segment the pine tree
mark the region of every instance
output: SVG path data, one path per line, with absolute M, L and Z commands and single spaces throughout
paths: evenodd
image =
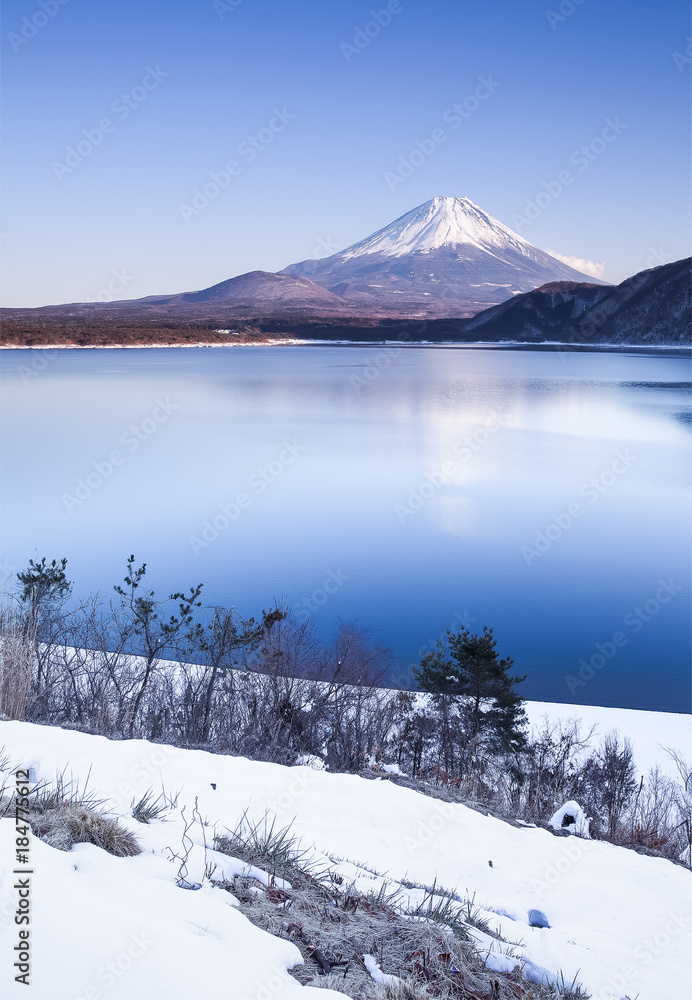
M 523 705 L 524 699 L 514 691 L 514 685 L 522 682 L 526 677 L 510 676 L 514 663 L 512 658 L 498 658 L 493 630 L 486 626 L 481 634 L 472 635 L 467 628 L 455 633 L 448 631 L 445 642 L 438 642 L 434 650 L 422 658 L 420 669 L 414 671 L 419 687 L 424 691 L 453 700 L 459 705 L 467 730 L 468 737 L 483 743 L 490 749 L 505 752 L 516 752 L 524 746 L 526 740 L 524 732 L 526 721 Z
M 22 585 L 21 601 L 27 605 L 34 616 L 41 607 L 52 603 L 56 603 L 65 598 L 70 594 L 72 587 L 65 574 L 67 559 L 63 558 L 59 561 L 53 559 L 49 565 L 44 557 L 39 561 L 30 560 L 26 571 L 17 573 L 17 579 Z

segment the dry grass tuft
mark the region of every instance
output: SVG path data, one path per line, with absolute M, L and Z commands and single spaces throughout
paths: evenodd
M 266 815 L 257 822 L 250 821 L 247 809 L 242 815 L 234 828 L 227 830 L 225 835 L 217 836 L 214 844 L 217 850 L 262 869 L 274 878 L 284 879 L 296 886 L 310 885 L 314 888 L 320 884 L 320 878 L 323 874 L 309 860 L 310 852 L 302 847 L 297 837 L 292 833 L 291 826 L 281 828 L 276 826 L 276 819 Z
M 164 790 L 159 796 L 155 797 L 152 789 L 149 789 L 138 801 L 132 800 L 131 813 L 134 819 L 141 823 L 146 825 L 150 824 L 153 820 L 157 820 L 163 817 L 169 808 L 169 802 Z
M 33 835 L 56 849 L 68 852 L 75 844 L 90 843 L 117 857 L 135 856 L 142 852 L 135 837 L 114 818 L 105 815 L 102 811 L 103 802 L 86 789 L 86 784 L 83 789 L 63 772 L 57 775 L 54 784 L 39 783 L 28 794 L 28 821 Z M 10 783 L 8 777 L 14 769 L 7 754 L 3 752 L 0 756 L 0 817 L 15 814 L 16 800 L 14 782 Z
M 85 807 L 70 803 L 63 803 L 42 813 L 30 813 L 30 823 L 33 834 L 51 846 L 62 851 L 69 851 L 75 844 L 90 843 L 117 857 L 140 855 L 141 850 L 133 834 L 120 825 L 117 820 Z

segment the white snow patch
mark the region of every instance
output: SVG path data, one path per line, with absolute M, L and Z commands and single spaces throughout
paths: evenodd
M 364 954 L 363 959 L 366 969 L 375 983 L 383 985 L 395 985 L 402 981 L 398 977 L 383 973 L 375 957 L 368 954 Z
M 392 764 L 384 764 L 380 765 L 382 771 L 389 774 L 407 777 L 407 775 L 403 772 L 398 764 L 394 763 Z
M 328 770 L 326 763 L 318 756 L 310 754 L 306 754 L 298 758 L 296 762 L 296 766 L 305 766 L 318 771 L 324 771 Z
M 575 800 L 570 800 L 554 813 L 549 821 L 549 825 L 556 831 L 563 830 L 567 830 L 568 832 L 587 839 L 590 839 L 590 819 L 586 817 L 580 805 Z

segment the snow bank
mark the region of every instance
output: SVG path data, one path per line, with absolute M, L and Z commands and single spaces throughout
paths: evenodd
M 524 961 L 531 976 L 576 978 L 597 1000 L 616 1000 L 628 994 L 643 1000 L 689 1000 L 688 958 L 692 944 L 691 875 L 683 868 L 599 842 L 556 837 L 545 830 L 512 826 L 459 805 L 440 802 L 387 781 L 277 765 L 133 741 L 111 742 L 101 737 L 18 722 L 0 722 L 0 741 L 13 761 L 34 768 L 39 779 L 51 781 L 63 769 L 89 785 L 138 835 L 144 854 L 119 860 L 85 844 L 65 854 L 34 841 L 33 988 L 14 985 L 3 971 L 3 997 L 30 997 L 34 1000 L 185 1000 L 195 997 L 231 1000 L 339 997 L 331 991 L 306 992 L 285 971 L 300 958 L 296 948 L 249 925 L 227 893 L 206 883 L 198 892 L 176 887 L 177 864 L 165 848 L 180 849 L 182 825 L 176 814 L 144 826 L 129 818 L 130 802 L 151 788 L 179 794 L 178 806 L 191 808 L 197 796 L 201 815 L 222 829 L 235 826 L 246 808 L 249 820 L 261 820 L 267 810 L 314 848 L 316 860 L 333 864 L 346 879 L 357 877 L 376 890 L 384 877 L 362 872 L 355 861 L 387 874 L 385 881 L 437 882 L 466 898 L 472 895 L 489 927 L 514 942 L 509 959 Z M 9 956 L 15 943 L 13 877 L 6 864 L 12 853 L 13 822 L 3 820 L 0 955 Z M 489 938 L 485 945 L 492 962 L 505 962 L 506 947 Z M 189 834 L 195 841 L 197 871 L 201 870 L 203 834 L 199 824 Z M 550 928 L 530 927 L 529 912 L 536 908 L 546 915 Z M 421 903 L 421 890 L 410 890 L 413 904 Z

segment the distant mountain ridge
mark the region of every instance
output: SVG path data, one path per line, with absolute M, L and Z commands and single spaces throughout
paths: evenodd
M 301 309 L 316 308 L 325 310 L 347 308 L 346 303 L 336 295 L 323 287 L 303 277 L 263 271 L 252 271 L 224 281 L 199 291 L 167 296 L 152 296 L 136 301 L 157 306 L 167 306 L 209 303 L 227 304 L 254 309 L 258 302 L 277 305 L 289 309 L 294 305 Z
M 573 281 L 551 282 L 470 318 L 396 318 L 358 317 L 346 308 L 325 313 L 323 296 L 332 294 L 318 286 L 313 308 L 307 311 L 300 280 L 256 271 L 231 280 L 235 306 L 224 303 L 229 291 L 226 282 L 187 296 L 152 297 L 149 301 L 1 310 L 6 343 L 37 345 L 65 342 L 86 345 L 91 343 L 147 342 L 147 330 L 156 332 L 154 343 L 166 343 L 165 330 L 176 343 L 209 339 L 219 342 L 216 331 L 238 325 L 238 312 L 252 313 L 250 305 L 238 307 L 242 295 L 251 297 L 258 288 L 263 289 L 263 312 L 250 321 L 255 337 L 263 335 L 330 340 L 468 343 L 560 343 L 584 346 L 613 345 L 690 347 L 691 341 L 691 258 L 642 272 L 613 287 Z M 301 304 L 292 310 L 283 293 L 294 290 Z M 269 290 L 273 290 L 275 305 L 268 305 Z M 213 331 L 205 339 L 204 330 Z
M 542 342 L 556 340 L 573 343 L 650 343 L 689 344 L 692 319 L 691 302 L 691 279 L 692 257 L 640 272 L 616 286 L 601 286 L 591 283 L 558 282 L 548 284 L 485 311 L 463 325 L 465 338 L 475 335 L 482 339 L 495 339 Z
M 252 271 L 195 291 L 118 301 L 77 303 L 28 309 L 0 309 L 8 338 L 20 343 L 35 343 L 44 330 L 59 338 L 78 335 L 80 344 L 88 340 L 90 330 L 99 330 L 99 343 L 112 338 L 108 331 L 135 331 L 139 340 L 146 340 L 146 330 L 196 331 L 226 329 L 245 324 L 260 332 L 312 338 L 375 339 L 411 331 L 411 339 L 547 342 L 687 344 L 690 336 L 690 259 L 639 273 L 617 286 L 605 284 L 579 272 L 527 242 L 466 198 L 434 198 L 350 247 L 326 258 L 292 265 L 280 272 Z

